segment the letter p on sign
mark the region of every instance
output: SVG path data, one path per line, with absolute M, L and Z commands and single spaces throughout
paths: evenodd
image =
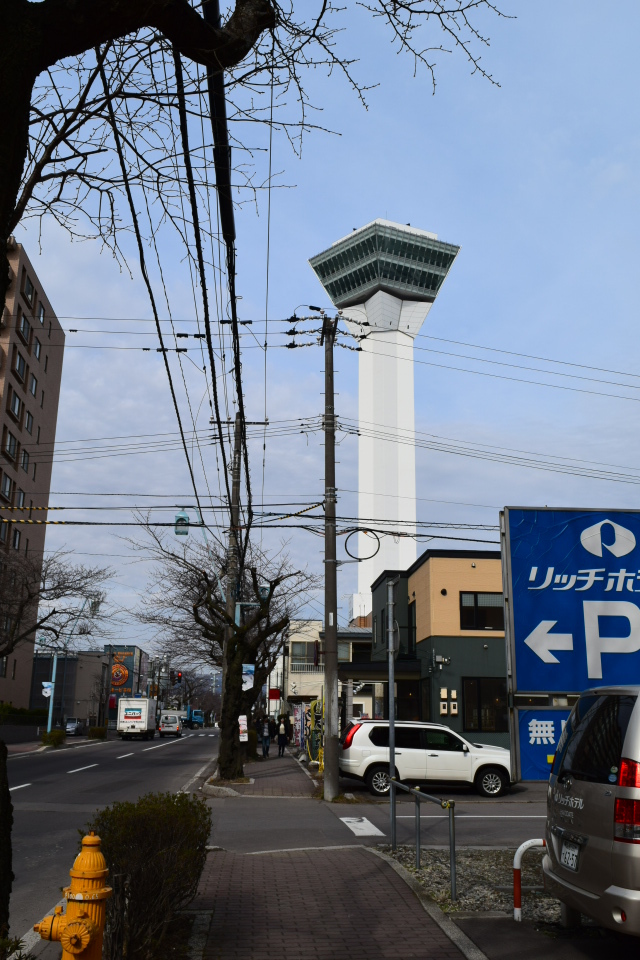
M 585 629 L 587 668 L 588 677 L 594 679 L 602 679 L 602 653 L 630 654 L 640 650 L 640 609 L 636 604 L 626 601 L 584 601 L 583 606 Z M 616 616 L 628 619 L 630 633 L 625 637 L 609 637 L 601 635 L 599 618 Z

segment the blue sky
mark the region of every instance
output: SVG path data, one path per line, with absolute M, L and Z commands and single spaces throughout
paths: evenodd
M 640 7 L 631 0 L 620 1 L 608 17 L 596 0 L 504 2 L 503 9 L 516 19 L 482 18 L 482 28 L 492 39 L 481 61 L 500 86 L 474 75 L 459 53 L 438 55 L 435 97 L 427 76 L 394 51 L 382 26 L 349 7 L 339 44 L 361 58 L 354 70 L 371 89 L 365 111 L 342 79 L 315 73 L 308 78 L 311 100 L 322 106 L 321 123 L 336 133 L 309 133 L 297 159 L 282 135 L 275 135 L 272 162 L 281 189 L 272 189 L 269 317 L 286 318 L 299 303 L 327 303 L 306 259 L 376 216 L 413 224 L 461 246 L 460 254 L 416 343 L 416 430 L 465 442 L 640 469 L 637 442 L 640 390 L 592 381 L 640 382 L 632 378 L 494 353 L 435 340 L 439 338 L 639 375 L 638 297 L 640 150 L 636 40 L 640 26 Z M 160 355 L 100 348 L 152 342 L 131 332 L 153 327 L 124 319 L 151 315 L 132 257 L 132 280 L 94 243 L 71 243 L 53 223 L 45 224 L 40 256 L 36 228 L 28 223 L 16 233 L 25 244 L 59 316 L 123 318 L 120 322 L 87 321 L 83 328 L 123 330 L 125 334 L 68 334 L 57 437 L 61 441 L 175 431 L 176 425 Z M 426 521 L 496 523 L 504 504 L 638 507 L 638 486 L 417 449 L 418 518 Z M 182 452 L 65 461 L 60 444 L 53 476 L 53 504 L 105 504 L 101 492 L 176 494 L 176 502 L 190 491 Z M 320 350 L 280 350 L 271 324 L 267 360 L 267 415 L 271 421 L 321 413 L 322 359 Z M 272 502 L 322 494 L 323 448 L 320 434 L 268 440 L 264 492 Z M 47 547 L 69 546 L 83 560 L 114 567 L 113 597 L 125 611 L 144 595 L 147 567 L 114 532 L 49 529 Z M 242 316 L 264 329 L 266 263 L 266 194 L 259 194 L 257 211 L 250 203 L 238 210 L 238 282 Z M 193 320 L 191 283 L 174 238 L 163 240 L 175 318 Z M 243 366 L 249 420 L 264 417 L 264 354 L 247 334 Z M 357 361 L 354 353 L 337 352 L 337 413 L 357 417 Z M 347 436 L 339 447 L 338 486 L 344 491 L 357 490 L 356 440 Z M 319 570 L 321 541 L 301 531 L 294 534 L 288 547 L 295 561 Z M 185 360 L 184 373 L 194 413 L 206 389 L 202 373 Z M 262 490 L 262 449 L 259 442 L 252 446 L 252 487 Z M 346 565 L 340 571 L 339 596 L 355 590 L 355 568 Z M 190 416 L 176 358 L 171 363 L 185 420 Z M 202 451 L 213 490 L 218 484 L 213 447 Z M 125 619 L 118 628 L 127 641 L 144 636 L 138 624 Z M 340 510 L 354 516 L 355 494 L 343 492 Z M 265 179 L 266 152 L 256 153 L 256 180 Z M 508 368 L 433 350 L 521 365 Z M 204 430 L 209 416 L 205 400 L 196 423 Z M 549 376 L 549 369 L 593 379 Z M 91 497 L 61 496 L 72 491 L 95 494 Z M 73 343 L 95 343 L 91 350 L 74 348 Z M 131 495 L 118 503 L 145 503 Z M 266 130 L 255 135 L 266 148 Z M 459 372 L 436 364 L 482 372 Z M 318 615 L 318 600 L 306 612 Z M 206 490 L 200 466 L 197 483 Z M 172 520 L 173 509 L 157 517 Z

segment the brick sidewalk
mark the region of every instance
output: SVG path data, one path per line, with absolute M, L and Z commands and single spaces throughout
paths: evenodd
M 461 960 L 462 954 L 425 912 L 413 893 L 387 864 L 359 847 L 253 855 L 243 855 L 222 851 L 209 854 L 196 899 L 189 908 L 195 911 L 213 911 L 202 960 L 299 960 L 308 956 L 318 960 L 335 960 L 352 954 L 360 960 L 378 960 L 382 958 L 432 960 Z
M 271 755 L 268 759 L 244 764 L 244 776 L 255 779 L 253 784 L 233 784 L 233 789 L 243 796 L 261 796 L 312 797 L 316 789 L 313 781 L 298 762 L 288 754 L 281 758 Z

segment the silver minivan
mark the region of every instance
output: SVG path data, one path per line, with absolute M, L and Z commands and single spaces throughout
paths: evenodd
M 573 709 L 558 743 L 548 787 L 546 837 L 547 851 L 543 860 L 545 889 L 569 908 L 594 919 L 605 927 L 640 936 L 640 686 L 594 688 L 581 694 Z

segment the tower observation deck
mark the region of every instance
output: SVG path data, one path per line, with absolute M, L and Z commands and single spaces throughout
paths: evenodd
M 382 531 L 380 550 L 372 559 L 358 563 L 358 593 L 353 596 L 350 618 L 367 615 L 371 610 L 371 585 L 383 570 L 406 570 L 416 559 L 415 397 L 414 392 L 413 343 L 458 253 L 460 247 L 440 241 L 435 234 L 379 218 L 333 244 L 330 248 L 309 261 L 333 304 L 342 311 L 346 326 L 355 337 L 366 335 L 359 358 L 359 388 L 358 505 L 359 525 Z M 358 536 L 358 557 L 369 557 L 377 547 L 375 539 L 362 532 Z

